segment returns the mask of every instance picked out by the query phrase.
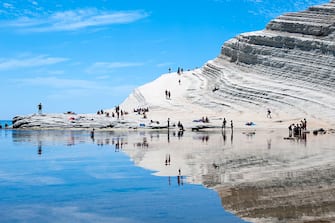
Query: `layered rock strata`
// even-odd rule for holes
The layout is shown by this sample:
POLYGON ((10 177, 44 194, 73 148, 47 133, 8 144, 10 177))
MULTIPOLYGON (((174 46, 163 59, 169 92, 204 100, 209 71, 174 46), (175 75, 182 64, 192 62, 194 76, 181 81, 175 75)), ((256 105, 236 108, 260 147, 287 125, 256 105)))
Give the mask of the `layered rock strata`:
POLYGON ((335 1, 326 4, 311 7, 305 11, 296 13, 288 13, 273 20, 268 24, 265 30, 261 31, 242 34, 224 43, 220 55, 215 59, 207 63, 199 72, 195 72, 196 76, 208 82, 207 88, 208 94, 201 99, 197 94, 193 96, 195 102, 211 101, 213 107, 220 107, 225 106, 227 110, 233 110, 242 112, 249 111, 260 111, 267 107, 280 111, 286 110, 290 115, 299 114, 311 117, 318 117, 334 124, 335 104, 335 21, 335 1), (215 93, 210 91, 216 87, 215 93))

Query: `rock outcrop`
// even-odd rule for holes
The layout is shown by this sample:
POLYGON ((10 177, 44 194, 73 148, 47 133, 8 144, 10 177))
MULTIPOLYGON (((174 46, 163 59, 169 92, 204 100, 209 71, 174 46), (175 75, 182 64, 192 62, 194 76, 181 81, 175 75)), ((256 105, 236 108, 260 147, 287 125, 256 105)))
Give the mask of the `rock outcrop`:
POLYGON ((83 129, 94 128, 103 129, 118 128, 128 126, 136 126, 136 124, 122 119, 118 119, 105 116, 107 115, 80 114, 82 115, 72 114, 34 114, 32 115, 22 116, 18 116, 13 118, 13 123, 12 128, 19 129, 83 129))

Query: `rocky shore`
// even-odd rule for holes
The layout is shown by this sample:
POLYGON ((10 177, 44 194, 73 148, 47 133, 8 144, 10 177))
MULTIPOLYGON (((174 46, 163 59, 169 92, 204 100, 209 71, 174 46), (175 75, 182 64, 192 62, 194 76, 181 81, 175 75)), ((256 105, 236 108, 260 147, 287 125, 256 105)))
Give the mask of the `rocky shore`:
POLYGON ((72 114, 31 114, 33 115, 22 116, 18 116, 13 118, 13 123, 12 128, 17 129, 58 129, 56 128, 67 129, 79 128, 86 129, 92 128, 103 129, 114 128, 135 127, 136 125, 134 122, 122 120, 119 120, 101 115, 85 114, 76 115, 72 114))

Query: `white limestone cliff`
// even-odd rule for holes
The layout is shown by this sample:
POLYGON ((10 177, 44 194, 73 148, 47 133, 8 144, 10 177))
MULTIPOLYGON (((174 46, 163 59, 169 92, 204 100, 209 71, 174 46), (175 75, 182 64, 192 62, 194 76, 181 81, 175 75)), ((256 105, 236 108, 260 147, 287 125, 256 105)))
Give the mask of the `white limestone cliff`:
POLYGON ((268 24, 265 30, 242 34, 224 43, 221 50, 221 54, 215 59, 208 62, 200 69, 190 71, 180 75, 173 73, 169 79, 167 74, 153 82, 136 89, 122 105, 130 108, 136 105, 152 107, 153 113, 162 111, 180 113, 184 108, 186 115, 178 114, 178 118, 189 117, 183 121, 189 121, 202 115, 208 115, 215 119, 225 116, 237 121, 241 120, 240 127, 247 121, 266 122, 266 111, 269 107, 273 112, 273 116, 278 123, 291 122, 305 117, 313 122, 327 124, 332 127, 335 123, 335 7, 335 1, 326 4, 311 7, 305 11, 296 13, 288 13, 273 20, 268 24), (162 101, 162 95, 165 89, 172 89, 173 98, 170 102, 162 101), (183 89, 176 83, 180 78, 183 89))

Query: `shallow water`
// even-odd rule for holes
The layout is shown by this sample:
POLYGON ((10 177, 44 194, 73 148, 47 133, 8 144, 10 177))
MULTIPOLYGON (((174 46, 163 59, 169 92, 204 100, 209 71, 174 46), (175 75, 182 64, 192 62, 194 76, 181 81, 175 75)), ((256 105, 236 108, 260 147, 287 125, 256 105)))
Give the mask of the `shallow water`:
POLYGON ((94 139, 88 131, 21 131, 1 130, 0 135, 0 216, 1 222, 224 222, 244 222, 222 208, 220 200, 216 192, 199 185, 190 184, 186 182, 186 176, 166 176, 162 177, 154 176, 152 171, 137 166, 123 150, 128 149, 134 149, 133 144, 138 138, 142 138, 142 133, 130 133, 96 132, 94 139))
POLYGON ((332 221, 335 216, 335 184, 334 180, 335 142, 334 133, 330 133, 314 135, 310 134, 286 140, 287 132, 280 130, 255 131, 250 129, 234 131, 186 132, 182 134, 177 132, 140 131, 122 132, 96 132, 92 138, 89 131, 18 131, 4 130, 0 131, 1 144, 0 149, 0 210, 1 222, 189 222, 244 222, 240 218, 252 222, 306 222, 316 220, 332 221))

